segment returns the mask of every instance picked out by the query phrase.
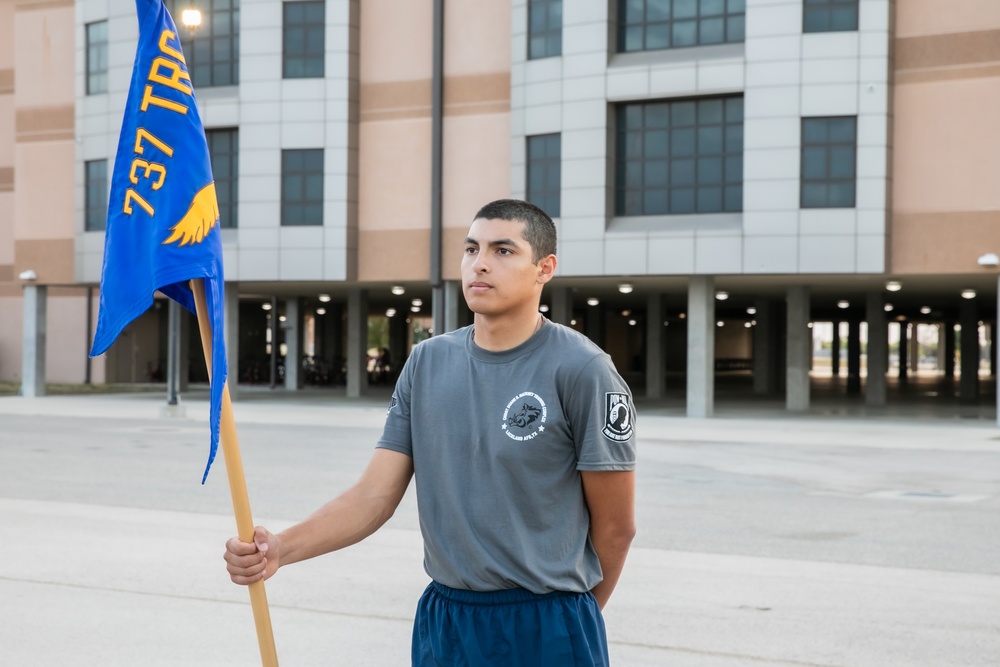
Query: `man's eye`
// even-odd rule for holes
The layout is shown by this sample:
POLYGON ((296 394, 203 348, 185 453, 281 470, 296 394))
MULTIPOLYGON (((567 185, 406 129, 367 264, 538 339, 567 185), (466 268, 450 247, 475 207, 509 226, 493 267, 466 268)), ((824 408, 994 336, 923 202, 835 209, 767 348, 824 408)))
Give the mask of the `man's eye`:
POLYGON ((470 246, 465 248, 465 252, 468 254, 473 254, 477 251, 477 247, 470 246))
POLYGON ((507 248, 500 248, 499 250, 498 248, 498 253, 502 255, 507 255, 512 254, 511 250, 507 248))

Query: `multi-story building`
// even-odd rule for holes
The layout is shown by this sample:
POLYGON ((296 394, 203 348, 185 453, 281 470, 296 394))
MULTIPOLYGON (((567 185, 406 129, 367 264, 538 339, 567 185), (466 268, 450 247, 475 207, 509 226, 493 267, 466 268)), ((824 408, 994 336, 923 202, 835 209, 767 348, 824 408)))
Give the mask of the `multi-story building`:
MULTIPOLYGON (((834 390, 863 395, 868 405, 885 405, 889 385, 912 376, 933 337, 941 372, 969 402, 991 387, 991 363, 980 363, 996 322, 1000 192, 992 183, 1000 137, 989 111, 1000 87, 1000 4, 972 0, 943 4, 927 0, 539 0, 398 3, 385 0, 192 0, 204 17, 198 29, 179 28, 210 147, 220 204, 227 284, 230 368, 246 381, 270 375, 269 354, 286 354, 285 384, 301 385, 307 355, 355 394, 364 391, 370 326, 386 330, 390 358, 398 362, 423 330, 446 331, 471 321, 463 304, 458 267, 464 235, 475 211, 488 200, 511 196, 537 202, 555 218, 559 232, 559 275, 543 297, 549 318, 580 328, 607 350, 638 393, 654 400, 683 385, 688 415, 712 415, 716 376, 734 370, 754 379, 745 391, 784 395, 789 410, 809 407, 817 323, 826 323, 834 390)), ((0 0, 0 380, 46 377, 51 381, 145 381, 161 378, 167 357, 167 308, 161 303, 133 324, 105 357, 85 361, 101 270, 108 188, 137 34, 133 0, 0 0)), ((175 18, 189 4, 172 1, 175 18)))

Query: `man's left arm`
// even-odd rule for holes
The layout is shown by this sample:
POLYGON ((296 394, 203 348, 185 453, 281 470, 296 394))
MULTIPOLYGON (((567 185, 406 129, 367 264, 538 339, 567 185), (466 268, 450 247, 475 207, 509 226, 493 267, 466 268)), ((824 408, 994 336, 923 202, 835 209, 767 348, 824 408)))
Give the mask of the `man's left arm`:
POLYGON ((635 534, 634 503, 635 471, 581 471, 584 494, 590 514, 590 538, 599 558, 604 578, 592 591, 599 605, 603 609, 614 589, 622 571, 631 542, 635 534))

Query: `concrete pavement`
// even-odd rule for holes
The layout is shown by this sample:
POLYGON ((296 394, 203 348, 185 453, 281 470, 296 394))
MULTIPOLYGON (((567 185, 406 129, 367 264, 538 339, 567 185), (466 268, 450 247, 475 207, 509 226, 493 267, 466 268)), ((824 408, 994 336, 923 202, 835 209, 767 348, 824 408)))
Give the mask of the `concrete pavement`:
MULTIPOLYGON (((760 416, 691 421, 649 409, 640 413, 639 535, 606 616, 615 665, 893 667, 1000 664, 1000 562, 996 513, 1000 484, 1000 432, 982 423, 760 416)), ((162 395, 0 398, 0 525, 4 546, 0 588, 0 665, 43 667, 68 664, 118 666, 259 664, 247 592, 229 583, 221 560, 222 542, 234 531, 221 460, 204 487, 197 485, 207 448, 207 404, 199 394, 184 402, 184 416, 163 417, 162 395)), ((406 665, 414 602, 426 583, 412 487, 393 520, 371 539, 347 550, 284 570, 266 586, 281 665, 406 665)), ((256 521, 278 530, 344 487, 363 466, 384 418, 385 397, 353 402, 321 395, 250 395, 234 405, 256 521)))

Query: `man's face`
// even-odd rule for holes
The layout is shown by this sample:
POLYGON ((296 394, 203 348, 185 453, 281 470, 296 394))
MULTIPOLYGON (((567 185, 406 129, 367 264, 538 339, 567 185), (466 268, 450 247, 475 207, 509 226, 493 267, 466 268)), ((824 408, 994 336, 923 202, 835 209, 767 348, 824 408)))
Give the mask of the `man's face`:
POLYGON ((524 222, 493 219, 476 219, 470 228, 465 244, 462 265, 462 276, 464 296, 471 310, 477 314, 490 315, 499 315, 522 308, 536 308, 541 288, 546 280, 542 278, 544 261, 534 264, 532 248, 523 236, 524 222))

